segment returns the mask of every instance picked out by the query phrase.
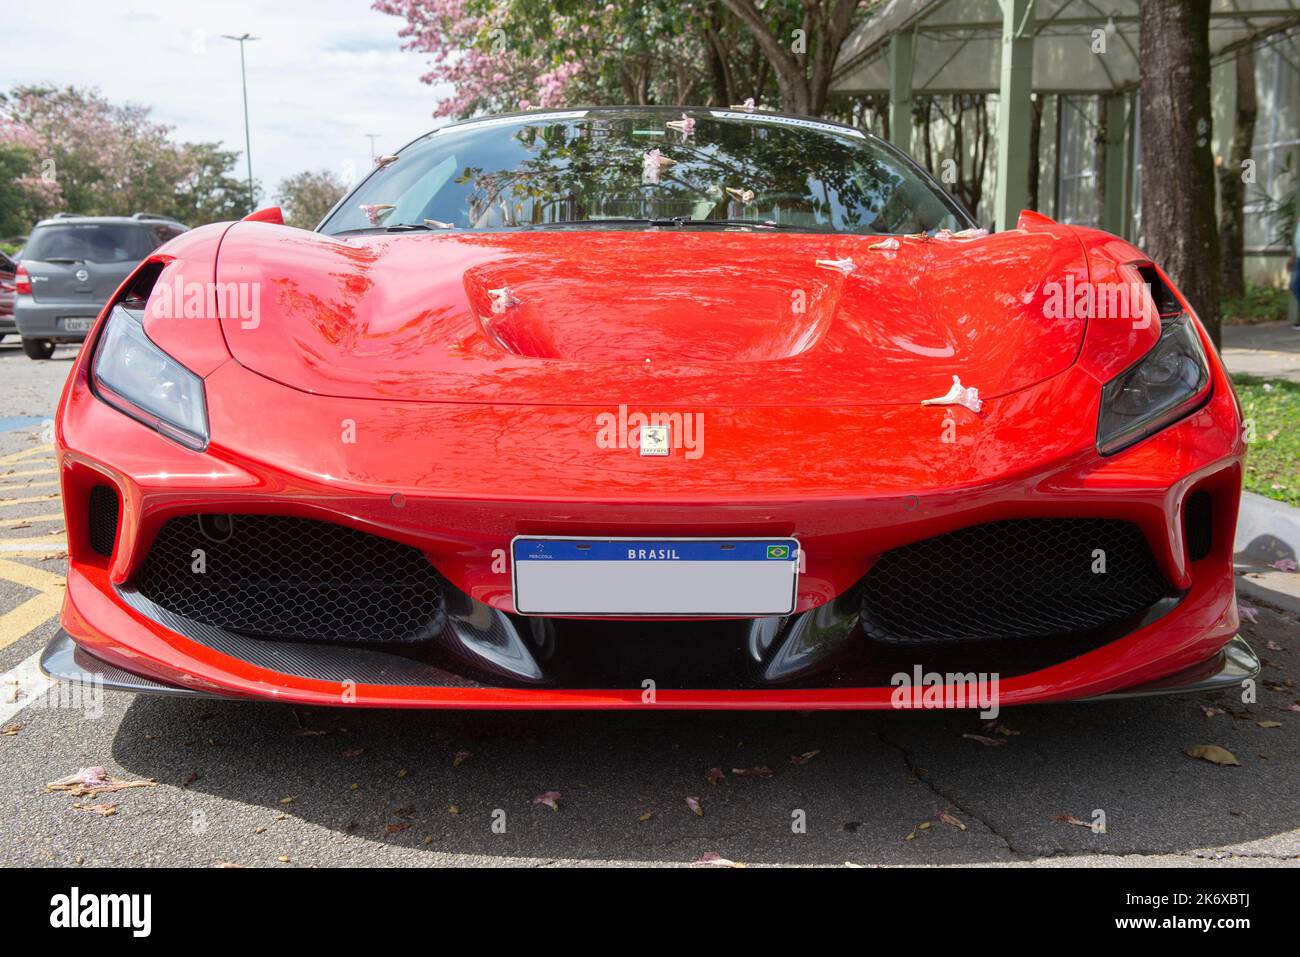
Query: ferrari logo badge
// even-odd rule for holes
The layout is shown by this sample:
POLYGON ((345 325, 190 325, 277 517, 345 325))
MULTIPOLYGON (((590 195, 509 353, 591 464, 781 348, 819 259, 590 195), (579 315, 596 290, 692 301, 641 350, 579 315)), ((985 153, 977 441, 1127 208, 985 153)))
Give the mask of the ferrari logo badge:
POLYGON ((669 456, 670 449, 669 428, 665 425, 647 425, 640 428, 640 455, 645 456, 669 456))

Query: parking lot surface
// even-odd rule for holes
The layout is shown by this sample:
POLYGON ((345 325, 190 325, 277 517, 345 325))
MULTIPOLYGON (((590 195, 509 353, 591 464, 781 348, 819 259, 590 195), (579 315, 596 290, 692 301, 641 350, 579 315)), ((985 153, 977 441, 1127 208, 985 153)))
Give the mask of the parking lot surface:
POLYGON ((75 350, 63 346, 48 363, 28 360, 12 341, 0 346, 0 764, 0 865, 530 865, 556 863, 815 865, 1138 864, 1300 864, 1300 711, 1286 710, 1300 702, 1300 621, 1253 598, 1241 632, 1266 662, 1253 705, 1222 694, 1036 707, 1006 710, 991 728, 971 713, 474 713, 295 709, 273 705, 105 694, 96 702, 52 694, 33 668, 40 651, 56 631, 64 568, 63 526, 48 424, 75 350), (48 789, 46 785, 92 765, 139 786, 91 798, 48 789), (1210 743, 1231 752, 1236 766, 1188 757, 1186 749, 1210 743), (533 800, 551 791, 555 809, 533 800))

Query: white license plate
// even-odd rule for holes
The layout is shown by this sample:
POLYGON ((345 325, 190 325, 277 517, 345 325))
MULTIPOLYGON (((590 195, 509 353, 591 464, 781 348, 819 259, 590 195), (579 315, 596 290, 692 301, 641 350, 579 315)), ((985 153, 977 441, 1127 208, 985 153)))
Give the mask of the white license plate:
POLYGON ((89 332, 94 321, 93 317, 69 317, 61 320, 64 330, 70 332, 89 332))
POLYGON ((790 614, 794 609, 798 575, 798 541, 791 538, 691 539, 652 539, 545 537, 516 537, 511 548, 515 606, 520 614, 603 616, 757 616, 790 614))

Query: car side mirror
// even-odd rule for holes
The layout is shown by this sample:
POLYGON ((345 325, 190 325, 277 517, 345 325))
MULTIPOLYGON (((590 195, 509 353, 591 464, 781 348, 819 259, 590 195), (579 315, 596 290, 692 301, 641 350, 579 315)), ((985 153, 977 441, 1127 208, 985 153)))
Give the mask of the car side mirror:
POLYGON ((278 206, 272 206, 257 210, 243 217, 241 221, 250 222, 265 222, 279 225, 283 225, 284 221, 281 208, 278 206))

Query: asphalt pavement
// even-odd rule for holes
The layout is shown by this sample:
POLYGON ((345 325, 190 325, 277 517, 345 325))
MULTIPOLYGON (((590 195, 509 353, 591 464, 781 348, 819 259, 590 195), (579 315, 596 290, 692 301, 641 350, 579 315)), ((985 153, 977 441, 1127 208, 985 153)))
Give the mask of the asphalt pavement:
POLYGON ((105 694, 85 701, 45 690, 30 668, 56 629, 65 551, 48 424, 75 351, 64 346, 49 363, 28 361, 12 341, 0 345, 0 857, 0 865, 250 866, 630 864, 862 865, 1059 864, 1300 864, 1300 711, 1285 710, 1300 703, 1300 618, 1251 599, 1255 621, 1243 621, 1243 633, 1266 663, 1253 705, 1219 694, 1006 709, 992 729, 969 713, 479 713, 294 709, 278 705, 105 694), (47 789, 48 784, 92 765, 137 786, 91 798, 47 789), (1189 757, 1184 750, 1209 743, 1229 751, 1236 767, 1189 757), (534 800, 550 791, 555 809, 534 800))

